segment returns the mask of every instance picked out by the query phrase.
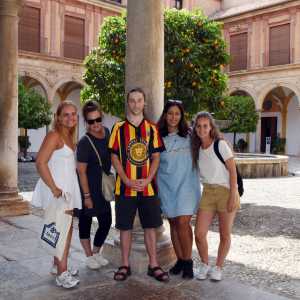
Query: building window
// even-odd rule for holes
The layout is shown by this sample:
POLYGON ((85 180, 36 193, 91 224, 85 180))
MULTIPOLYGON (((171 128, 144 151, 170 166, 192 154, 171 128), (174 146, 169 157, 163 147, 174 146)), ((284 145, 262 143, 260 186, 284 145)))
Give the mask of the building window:
POLYGON ((120 3, 121 5, 122 1, 123 0, 111 0, 109 1, 120 3))
POLYGON ((231 55, 230 71, 234 71, 243 70, 247 69, 247 60, 248 50, 247 52, 248 46, 248 33, 243 33, 239 34, 233 35, 230 38, 230 57, 231 55))
POLYGON ((19 49, 22 50, 34 52, 40 52, 40 45, 41 41, 40 30, 40 9, 31 7, 25 6, 21 13, 18 30, 19 34, 18 33, 19 41, 19 49))
POLYGON ((288 64, 290 63, 290 24, 285 24, 283 25, 275 26, 270 28, 269 37, 269 66, 288 64))
POLYGON ((87 53, 84 41, 85 41, 85 33, 84 35, 85 27, 85 20, 80 18, 69 16, 65 16, 64 39, 64 43, 63 47, 64 51, 64 57, 83 60, 85 56, 87 53))
POLYGON ((177 9, 182 9, 183 7, 183 0, 174 0, 174 7, 177 9))

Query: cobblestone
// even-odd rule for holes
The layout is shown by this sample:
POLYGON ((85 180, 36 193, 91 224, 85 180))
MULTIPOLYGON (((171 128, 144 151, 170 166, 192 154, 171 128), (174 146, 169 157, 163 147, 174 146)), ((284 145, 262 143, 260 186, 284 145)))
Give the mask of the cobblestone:
MULTIPOLYGON (((244 180, 245 188, 245 193, 242 199, 242 207, 236 218, 232 238, 232 246, 223 272, 226 278, 267 291, 271 293, 284 296, 293 299, 300 299, 300 177, 291 176, 283 178, 250 179, 244 180)), ((38 179, 33 163, 23 163, 19 168, 20 179, 19 188, 23 191, 31 191, 38 179)), ((214 223, 208 235, 209 243, 210 262, 213 263, 217 254, 217 249, 219 238, 217 230, 217 223, 214 223)), ((293 158, 289 166, 290 171, 300 172, 300 158, 293 158)), ((193 251, 196 269, 199 262, 197 251, 194 246, 193 251)), ((33 213, 37 215, 42 215, 40 210, 34 208, 33 213)))

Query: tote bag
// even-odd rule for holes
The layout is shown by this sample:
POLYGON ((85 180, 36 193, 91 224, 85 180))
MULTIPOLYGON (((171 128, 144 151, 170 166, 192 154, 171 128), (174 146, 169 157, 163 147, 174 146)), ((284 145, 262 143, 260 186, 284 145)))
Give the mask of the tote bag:
POLYGON ((56 256, 61 261, 65 248, 67 236, 71 226, 72 222, 72 216, 65 213, 65 210, 68 210, 68 196, 64 195, 59 198, 54 198, 49 205, 45 210, 44 218, 43 223, 41 235, 40 239, 42 248, 48 253, 52 256, 56 256))

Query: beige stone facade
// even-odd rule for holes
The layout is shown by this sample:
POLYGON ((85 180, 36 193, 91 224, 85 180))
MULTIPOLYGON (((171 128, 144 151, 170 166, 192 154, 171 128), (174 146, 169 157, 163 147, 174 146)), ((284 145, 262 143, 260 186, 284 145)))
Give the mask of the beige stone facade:
MULTIPOLYGON (((245 93, 252 97, 255 103, 256 108, 260 115, 256 133, 251 135, 250 142, 250 150, 259 152, 263 151, 265 132, 271 124, 269 121, 274 121, 273 127, 275 126, 274 132, 281 137, 286 139, 286 145, 285 150, 287 154, 296 155, 300 155, 300 138, 297 131, 300 126, 300 47, 299 39, 300 23, 300 1, 261 0, 263 1, 232 1, 224 6, 224 9, 216 13, 213 18, 224 22, 224 34, 230 52, 231 37, 243 33, 247 33, 247 43, 246 52, 247 60, 245 69, 230 72, 230 68, 227 68, 230 80, 230 88, 229 93, 245 93), (272 65, 270 56, 272 55, 271 50, 272 45, 271 38, 271 32, 272 28, 278 28, 283 25, 288 26, 289 37, 284 37, 278 42, 283 41, 287 44, 286 51, 288 51, 289 59, 286 63, 272 65)), ((281 45, 274 45, 279 48, 281 45)))
MULTIPOLYGON (((247 136, 241 134, 249 143, 249 151, 264 151, 265 137, 269 135, 274 139, 276 135, 287 139, 285 149, 287 154, 300 155, 300 138, 297 134, 297 130, 300 126, 300 40, 299 33, 300 29, 300 0, 280 0, 185 0, 181 1, 171 0, 165 0, 165 7, 174 7, 180 5, 187 10, 202 8, 204 12, 212 18, 224 22, 224 36, 228 44, 229 52, 232 37, 243 33, 247 34, 246 43, 246 68, 232 72, 228 66, 227 71, 229 75, 229 93, 240 93, 250 95, 253 99, 260 116, 256 132, 247 136), (289 26, 289 63, 270 66, 270 36, 271 28, 285 24, 289 26), (269 126, 273 126, 270 134, 269 126)), ((43 93, 53 105, 53 110, 59 102, 70 98, 79 105, 79 98, 80 90, 84 83, 82 79, 82 60, 68 58, 64 57, 64 27, 66 16, 84 19, 84 42, 85 52, 96 46, 101 23, 106 16, 120 14, 126 7, 128 1, 74 0, 25 0, 25 5, 40 9, 40 26, 41 46, 40 53, 29 52, 20 50, 18 66, 20 74, 28 85, 34 86, 43 93)), ((31 132, 34 145, 37 145, 30 150, 36 151, 42 136, 46 133, 45 129, 31 132)), ((83 132, 83 124, 78 132, 83 132)))

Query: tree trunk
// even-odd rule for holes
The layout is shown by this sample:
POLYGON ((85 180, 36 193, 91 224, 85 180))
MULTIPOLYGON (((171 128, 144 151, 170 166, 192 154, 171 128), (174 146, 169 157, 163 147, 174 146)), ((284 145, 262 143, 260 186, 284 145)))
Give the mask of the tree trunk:
POLYGON ((27 158, 27 154, 28 146, 29 142, 28 144, 28 131, 25 127, 24 131, 25 129, 25 143, 24 152, 23 154, 25 159, 27 158))
POLYGON ((234 132, 234 140, 233 138, 234 149, 236 149, 236 132, 234 132))

